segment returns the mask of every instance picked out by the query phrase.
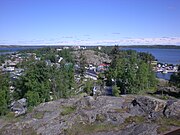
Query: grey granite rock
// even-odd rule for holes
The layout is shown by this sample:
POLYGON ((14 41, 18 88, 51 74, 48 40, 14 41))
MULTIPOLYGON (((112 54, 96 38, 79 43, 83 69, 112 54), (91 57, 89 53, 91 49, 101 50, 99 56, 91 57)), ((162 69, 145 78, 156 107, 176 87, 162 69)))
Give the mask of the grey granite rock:
POLYGON ((96 135, 110 135, 114 134, 121 135, 151 135, 149 134, 157 135, 157 126, 148 122, 142 123, 138 123, 131 121, 127 124, 127 120, 137 116, 139 117, 143 117, 147 120, 155 119, 159 116, 162 116, 179 118, 180 114, 180 101, 168 101, 168 102, 151 97, 145 96, 128 96, 116 97, 104 96, 100 96, 95 98, 90 96, 86 97, 77 98, 63 99, 46 103, 41 104, 35 108, 31 113, 27 113, 24 118, 17 121, 7 122, 9 121, 0 120, 0 134, 5 135, 17 135, 26 134, 28 135, 33 134, 50 135, 54 135, 65 134, 67 129, 71 129, 75 126, 79 124, 88 125, 98 124, 111 125, 115 125, 119 126, 124 125, 121 130, 115 130, 103 132, 97 132, 96 135))

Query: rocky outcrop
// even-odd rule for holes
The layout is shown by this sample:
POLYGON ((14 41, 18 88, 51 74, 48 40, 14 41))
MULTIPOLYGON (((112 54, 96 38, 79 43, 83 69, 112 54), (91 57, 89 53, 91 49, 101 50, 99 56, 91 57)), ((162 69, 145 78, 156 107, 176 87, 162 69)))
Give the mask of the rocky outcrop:
POLYGON ((75 60, 77 63, 80 62, 81 58, 80 59, 81 55, 85 58, 87 64, 91 64, 98 65, 103 63, 104 62, 110 63, 111 61, 111 60, 107 54, 99 52, 92 50, 83 50, 79 51, 75 51, 74 50, 73 55, 75 59, 75 60))
POLYGON ((151 97, 143 96, 145 97, 138 96, 140 97, 135 98, 132 102, 132 106, 130 108, 130 112, 134 114, 135 115, 145 115, 149 117, 147 118, 153 118, 153 119, 157 117, 163 116, 163 112, 166 105, 166 101, 165 101, 151 97))
POLYGON ((153 93, 156 94, 162 94, 160 95, 164 94, 162 95, 168 95, 173 97, 180 98, 180 88, 174 87, 175 86, 169 87, 167 87, 159 86, 157 92, 153 93))
POLYGON ((167 103, 163 111, 164 116, 168 117, 169 118, 170 117, 178 119, 180 119, 180 100, 176 101, 170 100, 171 101, 167 101, 167 103))
POLYGON ((147 124, 142 124, 134 125, 134 124, 129 127, 121 131, 117 131, 103 132, 96 133, 96 135, 157 135, 157 131, 156 128, 157 130, 157 125, 147 124))
MULTIPOLYGON (((136 135, 143 134, 151 135, 150 134, 157 135, 158 124, 154 123, 150 120, 155 120, 159 117, 179 118, 180 114, 179 115, 180 105, 180 101, 168 101, 168 102, 151 97, 145 96, 129 96, 115 97, 108 97, 104 96, 94 97, 90 97, 63 99, 58 100, 41 104, 35 108, 32 112, 27 114, 22 118, 16 118, 16 120, 10 121, 6 121, 5 124, 0 123, 0 134, 5 135, 14 135, 18 134, 19 135, 24 134, 28 135, 35 134, 49 135, 70 134, 86 134, 111 135, 109 134, 128 135, 132 134, 136 135)), ((3 121, 0 120, 0 122, 5 122, 3 121)))
POLYGON ((150 119, 155 119, 159 117, 176 118, 180 118, 180 100, 168 100, 166 101, 158 99, 151 97, 143 96, 145 97, 138 96, 133 100, 131 105, 130 108, 130 113, 134 114, 135 115, 142 115, 146 116, 150 119))

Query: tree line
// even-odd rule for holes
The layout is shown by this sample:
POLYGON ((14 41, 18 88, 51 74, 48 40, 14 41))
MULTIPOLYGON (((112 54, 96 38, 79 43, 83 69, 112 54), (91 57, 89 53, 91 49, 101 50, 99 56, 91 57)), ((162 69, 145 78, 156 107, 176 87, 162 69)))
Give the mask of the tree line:
POLYGON ((173 73, 170 78, 170 81, 169 82, 171 86, 175 86, 179 88, 180 88, 180 64, 178 67, 178 72, 177 73, 173 73))
MULTIPOLYGON (((55 100, 61 98, 66 98, 71 96, 75 94, 76 84, 74 78, 74 60, 69 50, 63 50, 59 52, 57 51, 53 48, 40 48, 42 49, 32 50, 28 50, 20 52, 22 56, 26 56, 28 52, 29 53, 35 53, 37 57, 40 57, 40 60, 35 60, 34 57, 30 57, 29 59, 25 59, 22 63, 19 63, 18 67, 25 69, 24 70, 23 74, 19 78, 15 80, 11 80, 10 78, 10 74, 8 73, 4 73, 0 70, 0 116, 3 115, 7 114, 10 103, 14 100, 17 100, 23 98, 27 98, 29 108, 31 106, 36 106, 41 103, 50 101, 51 100, 55 100), (10 93, 10 86, 14 86, 15 88, 13 93, 10 93), (60 57, 64 58, 63 59, 59 65, 58 67, 57 63, 60 57), (52 64, 53 65, 48 65, 45 60, 50 60, 52 64)), ((3 56, 2 58, 2 63, 5 59, 3 56)))
POLYGON ((109 71, 106 73, 108 78, 108 83, 111 85, 113 85, 113 95, 119 95, 120 93, 125 94, 133 94, 148 90, 156 87, 157 81, 155 75, 156 74, 152 71, 151 62, 155 59, 151 54, 143 53, 139 53, 135 51, 131 50, 120 50, 120 52, 117 45, 112 51, 113 57, 109 71))
POLYGON ((3 115, 5 115, 8 111, 8 106, 10 102, 9 86, 9 79, 8 75, 4 74, 0 71, 0 116, 3 115))
POLYGON ((28 106, 35 106, 41 103, 50 101, 51 100, 55 100, 61 98, 65 98, 70 96, 74 94, 75 85, 74 78, 74 66, 73 59, 69 51, 67 50, 62 50, 61 52, 57 52, 55 49, 47 48, 41 48, 43 49, 34 50, 38 57, 42 57, 40 61, 36 61, 32 59, 22 65, 25 69, 25 71, 21 77, 15 82, 15 87, 16 89, 14 93, 14 97, 17 99, 25 97, 28 101, 28 106), (59 62, 58 61, 59 57, 63 57, 63 61, 61 62, 59 66, 58 67, 55 63, 59 62), (44 61, 46 60, 50 60, 50 62, 54 64, 53 65, 49 65, 44 61))

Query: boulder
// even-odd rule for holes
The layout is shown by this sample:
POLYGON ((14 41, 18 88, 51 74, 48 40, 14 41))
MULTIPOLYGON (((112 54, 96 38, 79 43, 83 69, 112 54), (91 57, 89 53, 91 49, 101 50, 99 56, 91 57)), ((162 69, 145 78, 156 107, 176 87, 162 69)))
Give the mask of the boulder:
POLYGON ((175 86, 169 87, 164 87, 160 86, 160 88, 159 86, 157 92, 153 93, 156 94, 162 94, 167 95, 178 98, 180 97, 180 88, 174 87, 175 86))
POLYGON ((168 100, 170 101, 167 101, 167 103, 164 109, 163 113, 166 117, 170 118, 168 117, 180 119, 180 100, 176 101, 172 100, 168 100))
POLYGON ((135 98, 131 103, 130 109, 130 113, 134 115, 144 115, 149 117, 147 118, 155 118, 163 115, 163 111, 165 106, 166 106, 166 102, 162 100, 153 98, 154 97, 143 96, 139 96, 135 98))

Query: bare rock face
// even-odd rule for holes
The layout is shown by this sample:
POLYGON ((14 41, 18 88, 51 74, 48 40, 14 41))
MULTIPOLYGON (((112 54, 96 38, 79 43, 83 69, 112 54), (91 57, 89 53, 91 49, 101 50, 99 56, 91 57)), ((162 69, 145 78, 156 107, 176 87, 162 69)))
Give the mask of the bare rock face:
POLYGON ((170 100, 171 101, 167 101, 167 103, 164 109, 163 113, 165 116, 169 118, 170 117, 171 117, 175 118, 180 119, 180 100, 176 101, 170 100))
POLYGON ((133 100, 130 109, 130 113, 134 114, 135 115, 141 115, 148 116, 148 118, 155 119, 159 117, 164 117, 164 116, 168 118, 180 118, 180 100, 170 100, 166 101, 158 99, 157 99, 150 97, 143 97, 139 96, 133 100))
POLYGON ((132 106, 130 108, 131 111, 129 111, 135 115, 145 115, 149 117, 147 118, 154 118, 158 117, 163 116, 164 107, 166 106, 166 102, 162 100, 153 98, 151 97, 144 97, 146 96, 142 97, 140 96, 136 98, 132 101, 132 106))
POLYGON ((139 125, 134 125, 126 129, 121 132, 120 131, 120 135, 133 135, 131 134, 136 135, 157 135, 157 126, 156 125, 148 124, 137 124, 139 125))
POLYGON ((148 122, 155 119, 160 116, 161 117, 168 117, 179 118, 180 114, 180 101, 167 102, 165 101, 146 96, 134 96, 112 97, 100 96, 95 98, 88 96, 89 97, 78 98, 62 99, 55 101, 43 103, 36 107, 32 112, 25 115, 22 119, 18 118, 12 121, 8 121, 0 120, 0 126, 0 134, 5 135, 24 135, 39 134, 44 135, 75 134, 86 134, 109 135, 133 135, 152 135, 150 134, 156 135, 158 127, 156 123, 148 122), (90 129, 90 132, 86 131, 90 129))
POLYGON ((173 97, 180 98, 180 88, 174 87, 175 86, 169 87, 165 87, 161 86, 157 89, 159 90, 155 93, 153 94, 162 94, 163 92, 164 95, 168 95, 173 97))
POLYGON ((83 58, 84 56, 87 64, 91 64, 98 65, 103 63, 104 62, 110 63, 111 61, 108 55, 104 53, 93 51, 95 50, 83 50, 79 51, 74 51, 73 54, 76 61, 78 62, 82 59, 80 58, 82 54, 83 58))
POLYGON ((78 109, 79 109, 78 113, 80 116, 82 120, 83 118, 85 123, 86 122, 89 124, 96 122, 101 122, 108 123, 106 122, 117 123, 123 123, 125 118, 130 116, 129 115, 129 114, 124 111, 122 107, 122 102, 123 104, 124 100, 123 98, 111 97, 97 97, 97 99, 93 99, 92 97, 86 97, 81 100, 77 102, 78 109), (119 114, 121 113, 125 114, 123 115, 119 114))
POLYGON ((157 125, 147 124, 139 124, 137 125, 132 125, 129 127, 121 131, 116 131, 104 132, 100 132, 95 135, 156 135, 158 134, 156 128, 157 130, 157 125))

